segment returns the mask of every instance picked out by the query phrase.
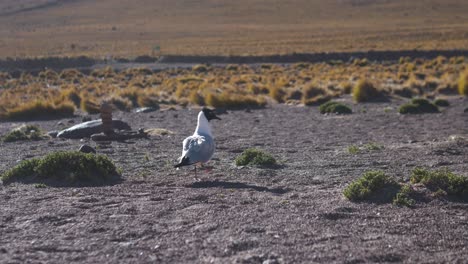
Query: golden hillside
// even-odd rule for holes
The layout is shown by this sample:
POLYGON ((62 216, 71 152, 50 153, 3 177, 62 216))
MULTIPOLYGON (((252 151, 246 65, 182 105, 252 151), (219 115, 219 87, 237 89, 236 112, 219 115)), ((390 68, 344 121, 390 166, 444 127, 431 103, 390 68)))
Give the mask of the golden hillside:
POLYGON ((278 54, 297 52, 342 51, 398 49, 448 49, 468 47, 468 3, 463 0, 421 0, 417 1, 395 0, 255 0, 222 1, 218 0, 50 0, 5 0, 0 2, 0 57, 51 56, 61 55, 128 56, 151 54, 153 47, 160 46, 162 54, 215 54, 219 55, 278 54))

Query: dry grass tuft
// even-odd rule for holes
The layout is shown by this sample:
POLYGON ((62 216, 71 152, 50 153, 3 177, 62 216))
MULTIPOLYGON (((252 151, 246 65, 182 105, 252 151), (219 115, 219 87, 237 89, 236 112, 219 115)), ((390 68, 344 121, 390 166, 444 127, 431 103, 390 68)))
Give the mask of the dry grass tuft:
POLYGON ((460 75, 458 83, 458 91, 460 95, 468 97, 468 71, 466 71, 460 75))
POLYGON ((22 121, 44 119, 53 119, 60 118, 69 117, 73 116, 75 109, 74 105, 66 102, 58 105, 55 105, 49 102, 39 101, 32 101, 7 111, 2 117, 7 120, 22 121))
POLYGON ((366 102, 373 101, 381 99, 384 95, 384 93, 380 90, 375 87, 374 84, 369 81, 362 79, 354 86, 352 96, 353 94, 353 99, 357 102, 366 102))
POLYGON ((262 98, 257 98, 252 96, 244 95, 233 94, 226 92, 220 94, 210 93, 206 96, 205 101, 207 105, 218 108, 228 108, 232 109, 251 108, 261 108, 266 105, 266 101, 262 98))

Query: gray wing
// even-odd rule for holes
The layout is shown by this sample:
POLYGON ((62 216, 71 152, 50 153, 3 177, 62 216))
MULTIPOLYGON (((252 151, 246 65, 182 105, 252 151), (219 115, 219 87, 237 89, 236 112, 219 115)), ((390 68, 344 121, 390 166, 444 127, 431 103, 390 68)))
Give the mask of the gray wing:
POLYGON ((183 142, 183 149, 181 159, 185 157, 189 158, 189 162, 192 164, 200 162, 204 163, 210 160, 213 155, 215 147, 214 140, 208 136, 194 135, 186 138, 183 142))

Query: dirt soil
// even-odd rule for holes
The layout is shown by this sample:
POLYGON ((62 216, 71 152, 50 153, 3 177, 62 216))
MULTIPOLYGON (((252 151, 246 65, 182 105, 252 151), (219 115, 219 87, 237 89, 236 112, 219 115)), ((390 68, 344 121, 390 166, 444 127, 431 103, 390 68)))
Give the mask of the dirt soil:
MULTIPOLYGON (((401 180, 407 180, 412 169, 419 165, 433 169, 446 168, 463 175, 468 176, 468 141, 449 139, 453 135, 468 137, 468 114, 462 112, 468 105, 468 101, 454 97, 449 99, 452 105, 438 114, 412 115, 405 116, 397 114, 397 107, 404 102, 352 105, 349 98, 344 98, 353 108, 354 114, 345 116, 321 115, 316 107, 272 106, 265 109, 248 111, 230 111, 213 124, 217 147, 211 170, 199 173, 200 181, 195 180, 190 168, 175 171, 172 166, 181 152, 181 141, 193 132, 196 124, 197 109, 166 110, 149 113, 114 113, 116 117, 128 122, 134 128, 163 128, 171 130, 175 134, 123 143, 114 142, 106 148, 100 146, 97 151, 110 157, 123 171, 123 182, 111 186, 76 188, 39 188, 32 184, 13 184, 0 187, 0 263, 270 263, 354 263, 375 262, 434 263, 466 263, 468 256, 468 204, 440 199, 418 202, 414 208, 398 207, 390 204, 352 203, 344 198, 342 191, 352 181, 368 170, 381 170, 401 180), (281 168, 267 169, 234 166, 234 158, 250 146, 271 152, 282 164, 281 168), (348 153, 347 146, 370 143, 382 144, 385 149, 352 154, 348 153)), ((1 143, 0 173, 23 160, 60 150, 77 150, 81 144, 87 143, 96 146, 93 141, 53 139, 33 142, 1 143)), ((81 116, 73 119, 34 122, 49 131, 80 122, 81 116)), ((19 123, 0 123, 0 134, 4 134, 19 123)))

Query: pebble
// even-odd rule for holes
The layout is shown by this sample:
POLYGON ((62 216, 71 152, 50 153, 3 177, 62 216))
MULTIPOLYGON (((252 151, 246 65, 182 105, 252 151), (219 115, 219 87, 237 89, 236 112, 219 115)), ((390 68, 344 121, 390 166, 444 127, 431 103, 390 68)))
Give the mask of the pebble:
POLYGON ((96 153, 96 150, 92 147, 88 145, 84 145, 86 144, 82 145, 81 146, 79 149, 80 152, 87 153, 96 153))

